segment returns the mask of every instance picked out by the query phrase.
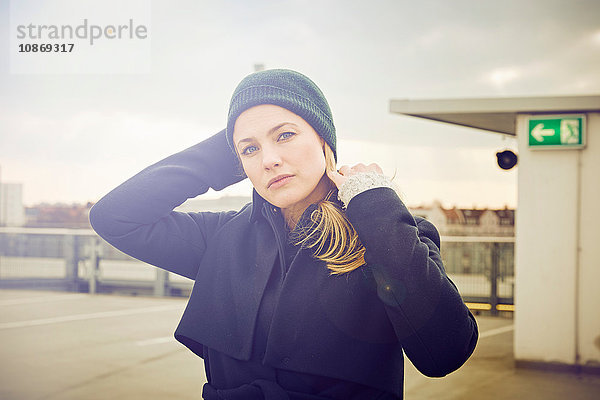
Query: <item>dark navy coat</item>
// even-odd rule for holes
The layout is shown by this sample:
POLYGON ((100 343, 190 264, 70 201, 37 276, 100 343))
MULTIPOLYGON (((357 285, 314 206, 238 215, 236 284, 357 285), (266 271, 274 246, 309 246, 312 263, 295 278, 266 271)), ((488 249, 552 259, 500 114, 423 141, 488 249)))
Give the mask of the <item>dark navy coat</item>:
MULTIPOLYGON (((312 257, 310 249, 300 249, 281 279, 281 293, 274 311, 263 362, 275 368, 329 377, 370 386, 403 397, 403 350, 418 370, 429 377, 441 377, 459 368, 473 352, 478 336, 476 322, 445 272, 440 255, 440 237, 435 227, 425 219, 413 216, 391 188, 374 188, 356 195, 347 205, 346 214, 365 248, 366 265, 342 276, 331 276, 324 263, 312 257)), ((283 254, 268 213, 278 211, 254 191, 253 201, 239 211, 184 213, 172 211, 187 199, 204 193, 210 188, 219 190, 244 178, 221 130, 217 135, 148 167, 103 197, 90 211, 91 224, 98 234, 119 249, 141 260, 195 280, 188 304, 175 333, 175 338, 201 357, 203 345, 239 360, 248 360, 251 356, 255 324, 262 296, 272 269, 283 254)), ((309 217, 313 204, 302 215, 301 222, 309 217)))

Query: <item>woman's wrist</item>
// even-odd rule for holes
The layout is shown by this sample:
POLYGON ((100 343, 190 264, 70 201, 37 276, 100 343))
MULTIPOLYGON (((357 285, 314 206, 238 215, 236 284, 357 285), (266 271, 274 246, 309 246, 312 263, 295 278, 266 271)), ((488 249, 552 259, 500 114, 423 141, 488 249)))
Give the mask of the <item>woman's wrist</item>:
POLYGON ((391 179, 377 172, 362 172, 349 176, 339 189, 338 194, 338 198, 346 207, 353 197, 367 190, 380 187, 386 187, 393 188, 391 179))

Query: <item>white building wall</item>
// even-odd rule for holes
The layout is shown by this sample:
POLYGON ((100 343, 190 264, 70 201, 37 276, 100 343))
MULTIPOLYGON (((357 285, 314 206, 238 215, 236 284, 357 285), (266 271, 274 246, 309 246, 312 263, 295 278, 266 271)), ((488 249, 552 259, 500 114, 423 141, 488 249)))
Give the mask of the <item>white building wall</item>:
POLYGON ((22 226, 25 222, 25 215, 22 197, 22 183, 0 183, 0 226, 22 226))
POLYGON ((581 153, 582 170, 581 177, 581 212, 579 266, 578 320, 580 361, 582 365, 600 366, 600 226, 600 113, 589 113, 588 118, 588 134, 587 149, 581 153))
POLYGON ((528 146, 527 115, 517 116, 517 136, 519 149, 518 198, 518 210, 515 223, 516 240, 515 257, 515 359, 523 361, 550 362, 573 364, 580 362, 600 362, 598 345, 600 333, 600 292, 598 288, 600 281, 600 249, 597 230, 600 225, 600 192, 598 176, 600 169, 600 123, 598 114, 588 116, 588 146, 583 150, 531 150, 528 146))
POLYGON ((489 235, 499 235, 501 231, 499 219, 495 212, 489 210, 485 210, 480 217, 480 234, 489 235))
POLYGON ((439 203, 435 204, 434 202, 434 207, 431 211, 429 215, 429 219, 436 227, 441 235, 444 235, 447 229, 446 219, 445 215, 438 205, 439 203))

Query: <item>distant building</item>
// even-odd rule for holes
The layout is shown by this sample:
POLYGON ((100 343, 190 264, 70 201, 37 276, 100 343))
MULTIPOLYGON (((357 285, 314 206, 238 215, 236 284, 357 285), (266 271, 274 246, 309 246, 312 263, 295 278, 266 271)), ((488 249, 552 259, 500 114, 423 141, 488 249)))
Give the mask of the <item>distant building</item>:
POLYGON ((23 187, 22 183, 0 183, 0 226, 22 226, 25 222, 25 213, 22 199, 23 187))
POLYGON ((507 207, 503 209, 467 209, 454 207, 450 209, 445 209, 439 201, 434 201, 431 206, 408 207, 413 215, 425 218, 432 222, 436 227, 441 235, 452 236, 514 236, 514 232, 515 210, 507 207))
POLYGON ((41 204, 26 208, 25 212, 27 217, 25 226, 29 227, 46 228, 70 228, 91 229, 89 222, 89 210, 93 204, 88 202, 84 205, 74 204, 70 205, 62 204, 41 204))
MULTIPOLYGON (((434 224, 442 236, 514 237, 515 210, 507 207, 503 209, 488 209, 444 208, 439 201, 434 201, 431 206, 408 207, 414 216, 421 216, 434 224)), ((474 274, 487 275, 492 261, 492 243, 488 241, 464 243, 459 242, 442 240, 441 253, 446 272, 453 274, 474 274)), ((509 242, 501 242, 494 245, 497 252, 497 271, 501 278, 514 276, 514 244, 509 242)))
MULTIPOLYGON (((25 208, 24 216, 22 225, 27 227, 48 228, 69 228, 92 229, 89 220, 89 212, 94 203, 89 202, 86 204, 49 204, 44 203, 25 208)), ((238 196, 226 196, 218 199, 206 199, 198 198, 190 199, 181 205, 175 208, 175 211, 186 212, 191 212, 210 211, 214 212, 234 210, 239 210, 246 204, 252 200, 248 197, 238 196)))

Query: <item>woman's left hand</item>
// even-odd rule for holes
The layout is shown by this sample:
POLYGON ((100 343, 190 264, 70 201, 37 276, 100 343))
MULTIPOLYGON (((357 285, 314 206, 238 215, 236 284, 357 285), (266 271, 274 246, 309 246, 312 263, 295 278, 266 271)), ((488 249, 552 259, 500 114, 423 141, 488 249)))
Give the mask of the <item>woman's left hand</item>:
POLYGON ((359 173, 370 172, 375 172, 383 175, 383 172, 379 165, 375 163, 370 164, 366 167, 362 162, 351 167, 347 165, 341 166, 338 171, 330 170, 326 171, 329 178, 334 182, 339 190, 348 178, 348 177, 359 173))

